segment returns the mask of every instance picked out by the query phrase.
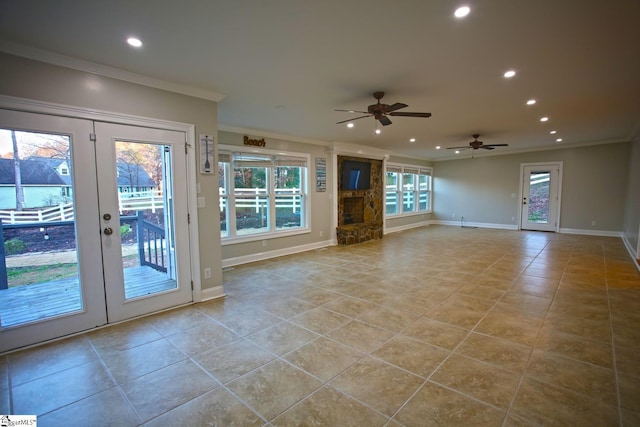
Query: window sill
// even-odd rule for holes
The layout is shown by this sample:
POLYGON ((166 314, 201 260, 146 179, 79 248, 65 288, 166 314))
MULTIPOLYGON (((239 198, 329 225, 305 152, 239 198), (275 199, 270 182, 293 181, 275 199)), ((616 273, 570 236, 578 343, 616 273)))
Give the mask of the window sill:
POLYGON ((223 246, 246 243, 264 240, 276 239, 277 238, 287 237, 305 234, 308 234, 312 231, 308 228, 298 228, 294 230, 286 230, 273 232, 259 233, 244 236, 230 237, 221 237, 221 245, 223 246))

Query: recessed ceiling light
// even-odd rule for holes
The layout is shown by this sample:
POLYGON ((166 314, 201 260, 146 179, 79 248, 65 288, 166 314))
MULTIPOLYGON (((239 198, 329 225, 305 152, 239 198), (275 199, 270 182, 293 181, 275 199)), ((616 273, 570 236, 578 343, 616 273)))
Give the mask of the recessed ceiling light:
POLYGON ((349 128, 353 128, 354 127, 354 123, 350 122, 347 124, 348 129, 349 128))
POLYGON ((414 138, 410 138, 410 140, 408 141, 412 142, 412 143, 416 141, 416 139, 414 138))
POLYGON ((129 37, 128 39, 127 37, 127 42, 130 46, 135 47, 137 48, 142 47, 142 42, 139 38, 135 37, 129 37))
POLYGON ((467 16, 470 12, 470 8, 467 6, 461 6, 455 10, 454 15, 457 18, 462 18, 467 16))
POLYGON ((460 152, 461 151, 457 150, 456 149, 455 154, 459 154, 460 152))
POLYGON ((534 99, 530 99, 525 103, 528 105, 532 105, 536 104, 537 101, 534 99))
POLYGON ((562 142, 562 138, 558 138, 557 137, 556 142, 562 142))
POLYGON ((540 121, 542 122, 546 122, 550 119, 549 118, 545 116, 545 117, 540 118, 540 121))
POLYGON ((376 136, 377 135, 381 133, 381 130, 380 129, 376 129, 375 132, 376 136))
POLYGON ((437 150, 441 149, 441 145, 440 147, 439 145, 434 148, 437 150))
POLYGON ((515 76, 516 74, 517 73, 513 70, 509 70, 505 72, 504 75, 505 78, 511 78, 515 76))
POLYGON ((277 105, 276 108, 279 109, 286 109, 286 106, 282 105, 277 105))
POLYGON ((557 133, 557 131, 556 130, 552 130, 551 129, 550 134, 552 134, 552 135, 557 133))

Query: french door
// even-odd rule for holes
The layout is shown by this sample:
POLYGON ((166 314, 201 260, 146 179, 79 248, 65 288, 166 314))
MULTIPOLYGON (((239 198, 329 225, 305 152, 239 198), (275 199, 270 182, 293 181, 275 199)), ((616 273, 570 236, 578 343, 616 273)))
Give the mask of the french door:
POLYGON ((0 352, 112 323, 192 301, 187 190, 187 173, 184 132, 148 128, 6 110, 0 110, 0 153, 12 153, 0 161, 12 184, 0 189, 0 215, 5 243, 5 253, 0 255, 0 288, 0 352))
POLYGON ((522 196, 520 228, 525 230, 548 231, 558 231, 559 227, 560 197, 562 166, 562 162, 527 164, 521 164, 521 192, 522 196))

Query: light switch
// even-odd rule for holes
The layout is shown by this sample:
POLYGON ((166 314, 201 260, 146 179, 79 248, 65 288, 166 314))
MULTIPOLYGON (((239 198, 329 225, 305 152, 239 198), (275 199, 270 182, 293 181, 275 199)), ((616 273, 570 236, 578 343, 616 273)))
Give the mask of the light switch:
POLYGON ((197 197, 197 207, 200 208, 204 208, 206 205, 205 201, 205 197, 197 197))

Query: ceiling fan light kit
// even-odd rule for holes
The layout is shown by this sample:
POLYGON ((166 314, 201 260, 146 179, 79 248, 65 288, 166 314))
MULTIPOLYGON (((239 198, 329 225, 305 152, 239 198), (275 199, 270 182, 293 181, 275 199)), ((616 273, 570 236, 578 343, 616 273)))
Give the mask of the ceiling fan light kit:
POLYGON ((340 124, 350 122, 364 118, 373 117, 384 126, 392 125, 392 122, 388 116, 408 117, 413 117, 426 118, 431 117, 431 113, 409 112, 399 112, 396 111, 408 107, 408 105, 403 103, 395 103, 391 105, 381 103, 381 100, 384 96, 384 92, 380 91, 372 93, 377 102, 377 103, 368 106, 367 111, 347 110, 337 109, 334 111, 343 112, 365 114, 359 117, 349 119, 337 122, 336 124, 340 124))
POLYGON ((471 149, 475 150, 482 149, 492 150, 498 147, 508 146, 508 144, 487 144, 485 145, 482 141, 478 141, 480 134, 475 134, 471 136, 475 139, 470 142, 468 146, 453 147, 449 147, 446 149, 456 150, 456 154, 457 153, 462 150, 471 149))

